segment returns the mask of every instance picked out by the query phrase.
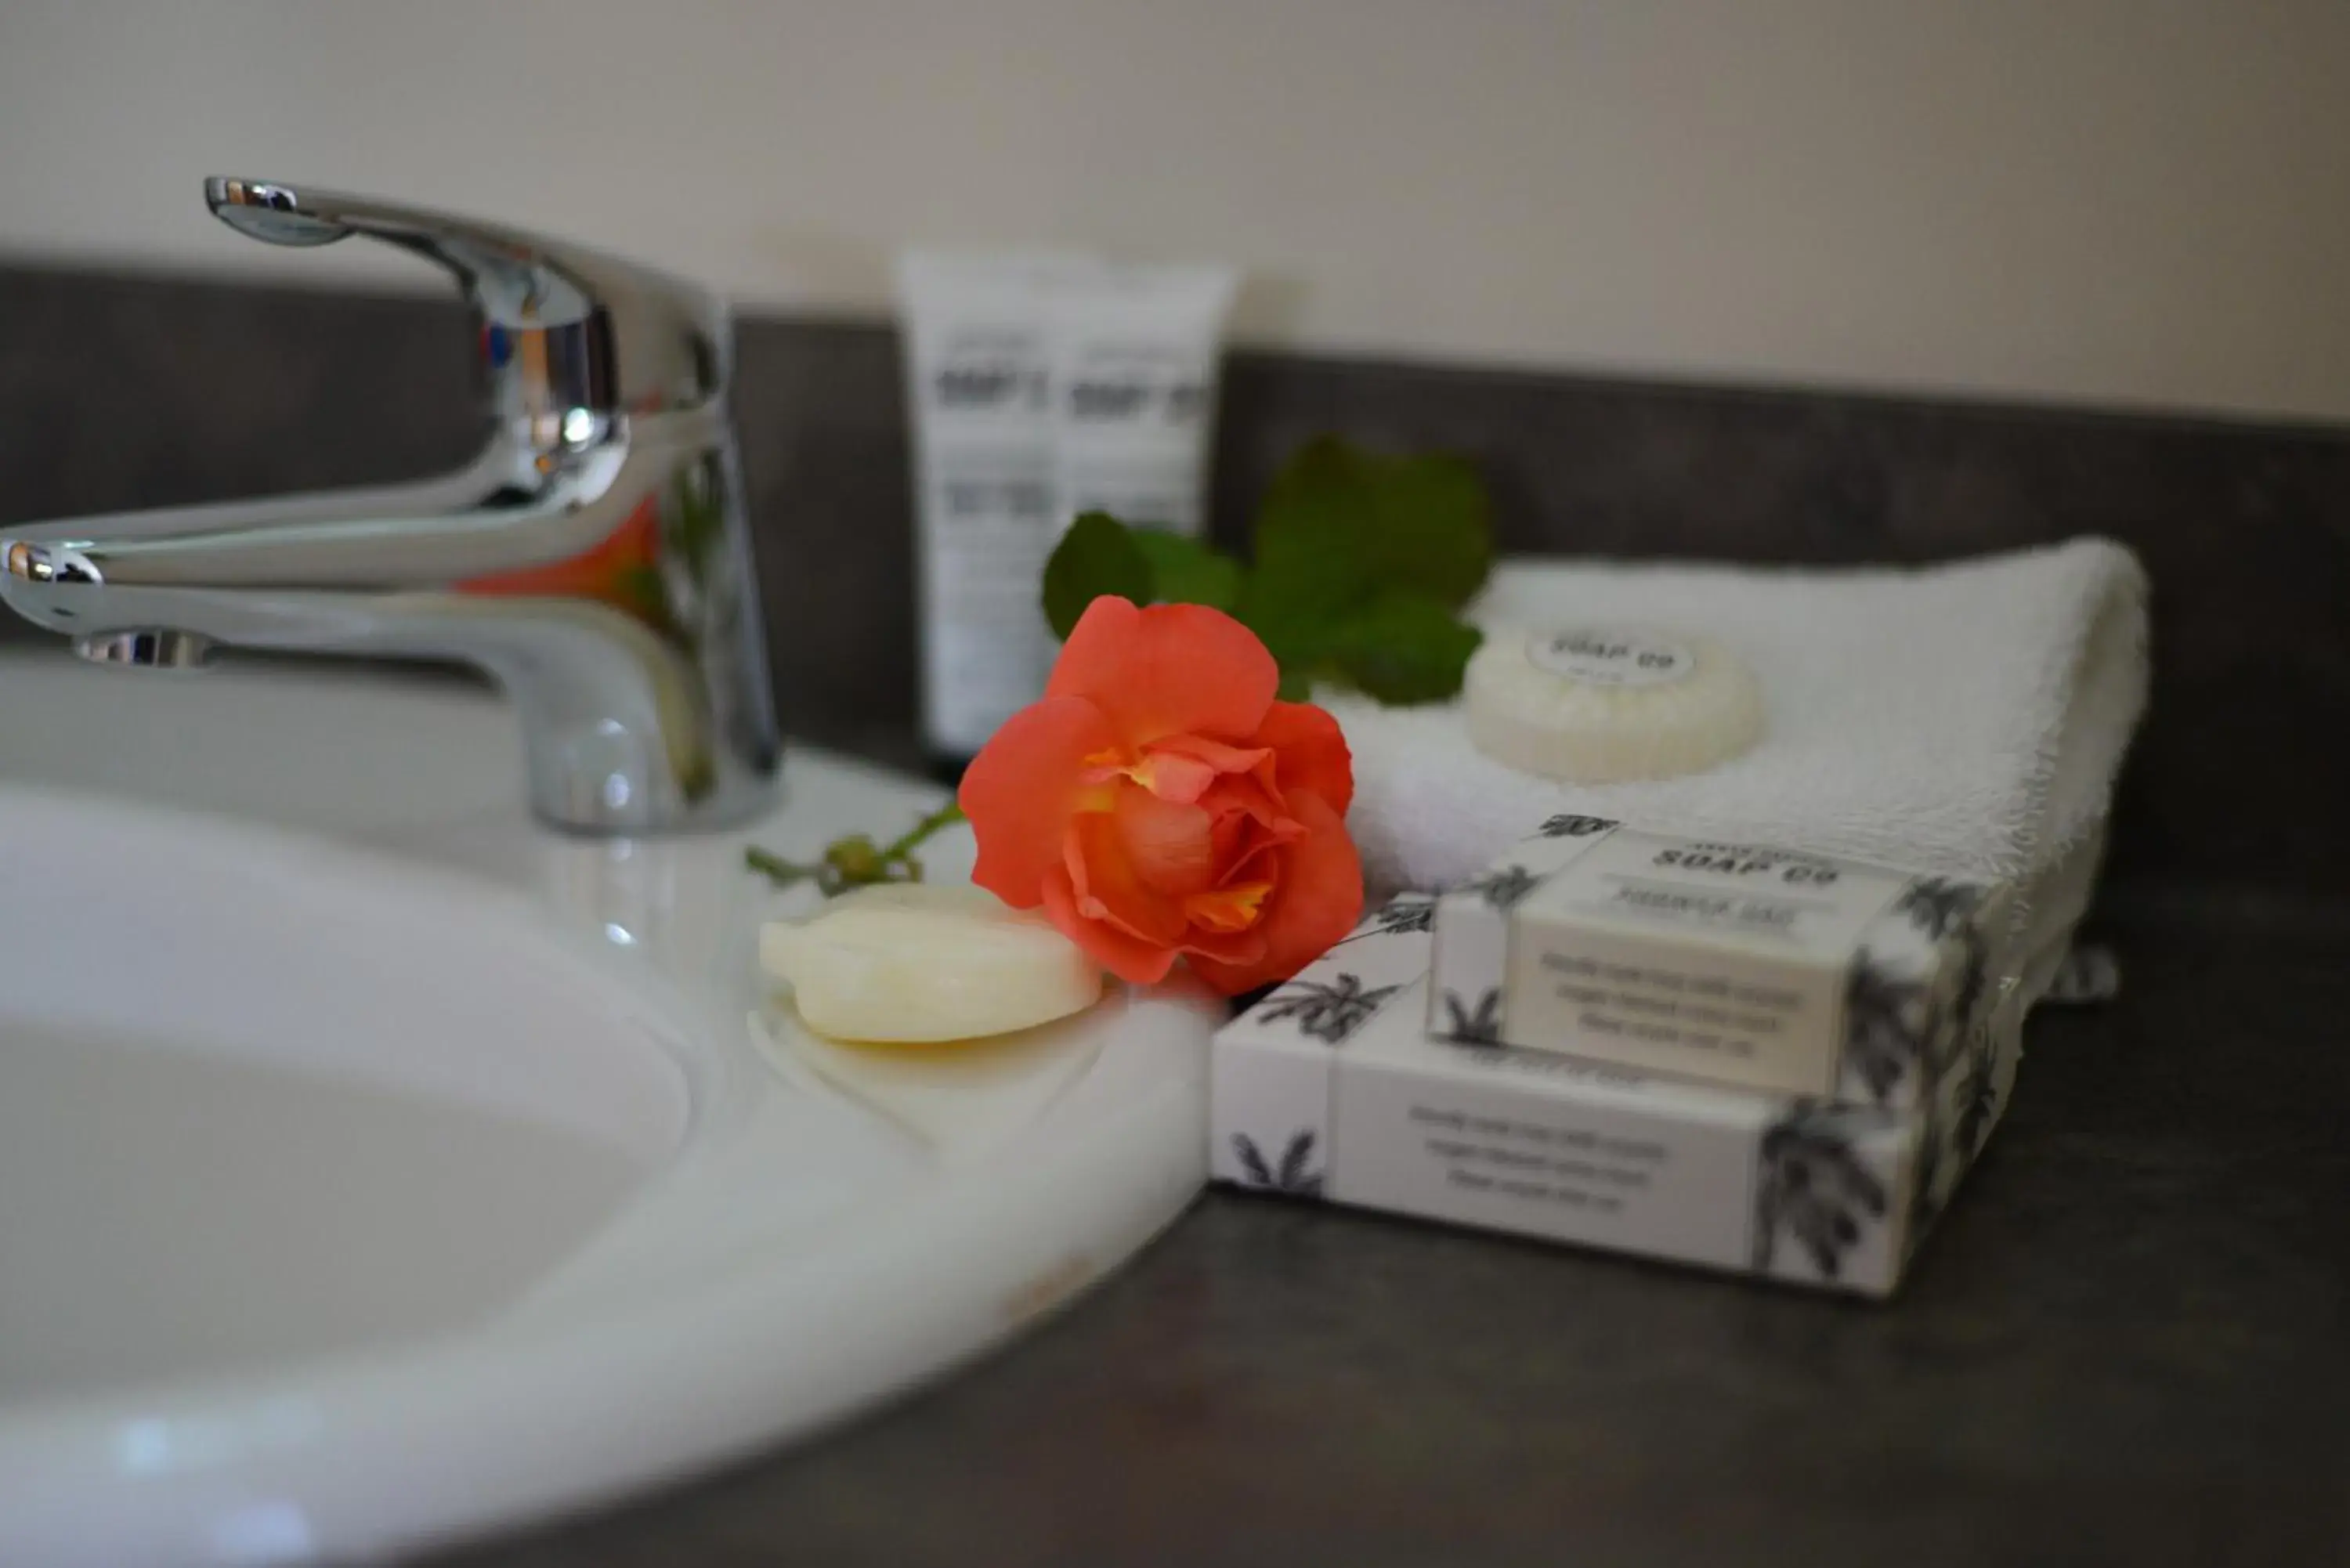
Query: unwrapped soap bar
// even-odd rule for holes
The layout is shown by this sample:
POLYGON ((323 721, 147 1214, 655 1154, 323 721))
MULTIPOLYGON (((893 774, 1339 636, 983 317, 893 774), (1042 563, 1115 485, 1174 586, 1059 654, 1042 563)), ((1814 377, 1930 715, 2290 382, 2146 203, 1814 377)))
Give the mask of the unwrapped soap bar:
POLYGON ((1038 912, 1014 910, 980 888, 912 884, 869 888, 836 898, 810 920, 770 923, 761 930, 761 967, 793 987, 795 1002, 808 1028, 833 1039, 878 1043, 924 1044, 991 1036, 1035 1027, 1088 1007, 1100 996, 1100 969, 1038 912))

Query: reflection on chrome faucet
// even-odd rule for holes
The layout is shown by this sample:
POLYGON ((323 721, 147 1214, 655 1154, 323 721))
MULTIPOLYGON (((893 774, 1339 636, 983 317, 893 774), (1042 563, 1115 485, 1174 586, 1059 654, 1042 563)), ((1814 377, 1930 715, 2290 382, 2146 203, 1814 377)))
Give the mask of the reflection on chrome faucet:
POLYGON ((675 957, 679 863, 675 856, 625 839, 604 842, 546 841, 544 849, 547 897, 559 921, 598 934, 614 946, 639 950, 659 967, 668 968, 675 957))
POLYGON ((600 253, 444 214, 304 187, 216 177, 207 182, 207 202, 230 225, 267 243, 313 246, 360 233, 433 260, 455 274, 480 318, 480 358, 489 394, 492 430, 482 454, 458 472, 411 484, 64 520, 16 529, 0 545, 0 598, 26 618, 69 637, 87 659, 148 669, 201 665, 214 647, 470 661, 495 677, 520 709, 533 807, 545 821, 574 832, 621 834, 727 825, 754 814, 773 779, 779 753, 726 400, 729 358, 725 311, 702 290, 600 253))
POLYGON ((753 968, 745 947, 768 903, 763 889, 742 873, 735 851, 723 840, 691 841, 543 835, 533 841, 534 874, 545 912, 557 928, 627 951, 669 981, 691 991, 733 997, 753 968))

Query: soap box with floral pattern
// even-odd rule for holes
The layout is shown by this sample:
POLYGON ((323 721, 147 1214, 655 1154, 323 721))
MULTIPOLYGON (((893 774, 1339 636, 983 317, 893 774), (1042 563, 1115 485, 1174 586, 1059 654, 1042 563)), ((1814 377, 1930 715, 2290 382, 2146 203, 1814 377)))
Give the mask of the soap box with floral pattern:
POLYGON ((2027 988, 2018 981, 1978 1013, 1978 1028, 1927 1093, 1900 1109, 1700 1085, 1552 1053, 1510 1047, 1474 1029, 1433 1037, 1427 1029, 1436 899, 1408 894, 1369 917, 1352 936, 1219 1031, 1211 1065, 1211 1174, 1247 1188, 1633 1253, 1864 1294, 1886 1295, 2000 1116, 2016 1072, 2027 988))

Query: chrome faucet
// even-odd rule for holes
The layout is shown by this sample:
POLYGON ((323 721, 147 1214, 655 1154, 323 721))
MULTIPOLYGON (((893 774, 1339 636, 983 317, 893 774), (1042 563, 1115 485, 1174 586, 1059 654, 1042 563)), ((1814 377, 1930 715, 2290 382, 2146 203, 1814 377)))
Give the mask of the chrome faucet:
POLYGON ((271 244, 309 247, 363 234, 432 260, 455 275, 473 309, 492 418, 484 450, 461 471, 415 483, 28 524, 0 537, 0 598, 24 618, 65 635, 92 661, 150 668, 193 667, 221 647, 467 662, 490 673, 520 710, 532 808, 552 826, 596 835, 727 826, 755 812, 775 775, 779 752, 726 394, 731 356, 724 306, 699 288, 611 256, 487 223, 312 187, 217 177, 205 182, 208 206, 234 229, 271 244))

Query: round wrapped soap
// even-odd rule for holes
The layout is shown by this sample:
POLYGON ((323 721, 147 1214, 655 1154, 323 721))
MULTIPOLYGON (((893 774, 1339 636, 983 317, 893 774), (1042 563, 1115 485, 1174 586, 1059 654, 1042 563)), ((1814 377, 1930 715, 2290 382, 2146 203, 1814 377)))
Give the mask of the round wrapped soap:
POLYGON ((1762 733, 1763 713, 1759 685, 1752 671, 1724 647, 1708 638, 1648 629, 1581 628, 1550 630, 1492 629, 1468 665, 1463 683, 1468 732, 1478 750, 1516 769, 1568 783, 1604 784, 1663 778, 1708 770, 1748 750, 1762 733))

